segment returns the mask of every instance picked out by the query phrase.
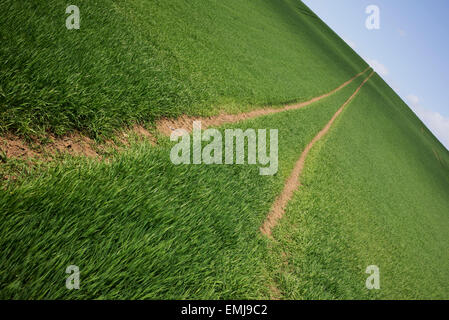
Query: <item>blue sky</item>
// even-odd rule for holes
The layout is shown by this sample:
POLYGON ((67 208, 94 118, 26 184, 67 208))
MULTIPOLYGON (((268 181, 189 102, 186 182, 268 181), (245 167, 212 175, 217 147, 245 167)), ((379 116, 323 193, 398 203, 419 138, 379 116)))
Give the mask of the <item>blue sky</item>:
POLYGON ((412 0, 302 0, 308 6, 368 62, 408 104, 445 146, 449 149, 449 14, 449 0, 412 0), (380 10, 380 30, 369 30, 364 26, 368 15, 365 11, 369 5, 377 5, 380 10))

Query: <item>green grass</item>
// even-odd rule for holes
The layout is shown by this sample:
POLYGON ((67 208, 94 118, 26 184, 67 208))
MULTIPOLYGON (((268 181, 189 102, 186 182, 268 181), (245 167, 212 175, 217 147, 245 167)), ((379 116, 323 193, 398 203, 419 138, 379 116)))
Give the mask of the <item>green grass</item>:
POLYGON ((120 127, 137 122, 150 123, 163 116, 175 117, 181 114, 200 115, 216 114, 220 111, 239 112, 263 105, 275 105, 304 100, 329 91, 365 68, 367 64, 299 1, 287 0, 224 1, 208 0, 177 0, 83 1, 79 4, 81 15, 81 29, 68 31, 65 26, 67 2, 58 0, 32 2, 26 1, 4 0, 0 5, 0 127, 0 133, 13 132, 24 136, 39 135, 51 132, 61 135, 76 129, 93 137, 108 136, 120 127))
MULTIPOLYGON (((367 73, 341 91, 306 108, 279 113, 220 128, 279 129, 279 172, 274 176, 260 176, 258 166, 173 165, 168 157, 173 143, 160 135, 157 146, 135 141, 126 151, 114 153, 108 162, 67 156, 50 163, 8 159, 0 149, 0 174, 16 176, 16 181, 0 181, 0 299, 270 299, 272 286, 278 287, 284 299, 449 298, 449 153, 390 88, 378 76, 372 77, 340 116, 327 136, 315 145, 307 160, 301 186, 288 206, 285 216, 274 230, 275 242, 261 235, 259 228, 304 148, 364 79, 367 73), (79 265, 81 273, 81 290, 71 292, 65 288, 66 266, 79 265), (381 291, 368 291, 365 287, 367 265, 379 265, 381 274, 381 291)), ((328 92, 366 68, 366 63, 298 0, 218 0, 174 0, 86 1, 81 4, 81 31, 65 30, 66 2, 53 0, 38 2, 5 0, 0 3, 0 134, 11 132, 26 137, 51 133, 61 135, 76 130, 97 138, 110 137, 118 128, 138 122, 151 125, 160 117, 242 112, 266 105, 277 106, 310 98, 328 92)))
POLYGON ((279 173, 274 176, 260 176, 258 166, 172 165, 168 155, 173 144, 166 139, 156 148, 146 144, 135 144, 125 153, 119 154, 109 163, 70 158, 36 175, 29 176, 0 192, 0 249, 0 297, 19 299, 57 298, 142 299, 180 299, 269 298, 270 294, 267 284, 273 283, 269 265, 277 265, 267 247, 268 240, 261 236, 259 229, 272 203, 304 147, 325 124, 362 81, 362 77, 338 93, 303 109, 285 112, 230 126, 241 128, 279 128, 279 173), (65 268, 72 264, 81 267, 81 291, 70 291, 65 288, 65 268))
POLYGON ((377 76, 366 85, 345 112, 329 135, 314 148, 306 164, 302 187, 295 195, 287 210, 285 218, 275 232, 275 237, 279 242, 274 252, 285 252, 288 265, 278 268, 276 278, 281 290, 287 299, 368 299, 372 298, 393 299, 449 299, 449 232, 449 153, 427 130, 421 130, 423 125, 410 110, 384 82, 377 76), (370 291, 365 288, 366 268, 370 265, 377 265, 380 269, 381 290, 370 291), (441 162, 434 156, 433 149, 441 156, 441 162))

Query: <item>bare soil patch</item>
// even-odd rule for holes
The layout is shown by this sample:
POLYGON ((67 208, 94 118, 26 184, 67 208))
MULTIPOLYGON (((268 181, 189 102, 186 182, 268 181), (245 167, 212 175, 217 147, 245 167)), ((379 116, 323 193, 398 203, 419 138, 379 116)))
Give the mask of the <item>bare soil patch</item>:
POLYGON ((36 159, 50 161, 58 154, 69 154, 75 156, 82 156, 90 158, 101 159, 103 158, 102 154, 104 150, 111 148, 119 151, 122 146, 129 146, 131 136, 136 136, 140 141, 147 140, 155 145, 155 137, 146 129, 140 125, 134 125, 133 127, 117 133, 116 140, 120 143, 116 143, 112 140, 108 140, 103 143, 99 143, 88 137, 77 132, 65 136, 59 137, 52 135, 45 137, 44 141, 38 138, 33 138, 28 142, 17 136, 12 134, 8 134, 3 137, 0 136, 0 151, 5 155, 7 159, 36 159))

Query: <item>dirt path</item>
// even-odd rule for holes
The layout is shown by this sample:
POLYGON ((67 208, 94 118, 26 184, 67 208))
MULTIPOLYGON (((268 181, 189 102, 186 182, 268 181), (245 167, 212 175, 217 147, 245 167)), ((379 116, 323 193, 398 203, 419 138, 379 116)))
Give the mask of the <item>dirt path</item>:
POLYGON ((102 152, 108 149, 121 150, 121 146, 129 146, 131 137, 134 136, 140 140, 148 140, 155 145, 155 140, 149 131, 139 125, 134 125, 133 127, 118 131, 115 137, 119 144, 115 143, 110 139, 101 144, 96 142, 88 137, 77 132, 73 132, 68 135, 61 137, 57 137, 49 134, 47 143, 42 143, 37 137, 28 142, 21 138, 15 135, 9 134, 0 137, 0 152, 3 152, 7 159, 33 159, 37 160, 50 161, 59 154, 70 154, 74 156, 84 156, 90 158, 102 159, 102 152))
POLYGON ((301 185, 300 178, 304 167, 305 161, 314 144, 327 134, 333 123, 343 110, 352 100, 358 93, 365 83, 370 79, 374 72, 372 72, 338 110, 322 130, 315 136, 302 153, 286 183, 282 192, 275 201, 265 221, 259 230, 266 236, 271 237, 272 235, 272 230, 283 216, 285 212, 286 206, 292 197, 294 193, 301 185))
POLYGON ((201 121, 203 130, 204 129, 211 126, 219 126, 223 124, 236 122, 285 111, 302 108, 327 97, 337 92, 347 86, 370 69, 369 67, 335 89, 327 93, 307 101, 279 108, 265 108, 238 114, 225 114, 209 117, 198 117, 182 116, 176 119, 172 119, 164 118, 157 121, 156 126, 158 130, 167 136, 171 135, 172 131, 179 129, 184 129, 191 133, 192 127, 194 121, 201 121))
MULTIPOLYGON (((105 144, 99 144, 87 137, 77 132, 75 132, 63 137, 49 136, 50 143, 43 144, 37 139, 31 144, 26 142, 19 137, 11 134, 1 137, 0 135, 0 152, 4 153, 7 158, 24 159, 34 159, 51 160, 56 154, 63 153, 94 158, 102 158, 100 150, 110 147, 115 149, 119 149, 115 144, 109 141, 105 144)), ((166 135, 170 135, 173 130, 182 128, 190 132, 192 129, 193 121, 202 121, 203 130, 209 126, 218 126, 227 123, 232 123, 261 116, 304 107, 327 97, 342 89, 351 83, 357 78, 367 72, 370 68, 369 67, 330 92, 305 102, 286 106, 278 109, 270 108, 264 108, 245 113, 231 115, 227 114, 204 118, 183 116, 177 119, 162 119, 156 122, 156 126, 159 131, 166 135)), ((118 132, 116 137, 125 146, 129 144, 128 137, 133 134, 148 140, 155 144, 157 140, 150 132, 138 124, 130 128, 118 132)))

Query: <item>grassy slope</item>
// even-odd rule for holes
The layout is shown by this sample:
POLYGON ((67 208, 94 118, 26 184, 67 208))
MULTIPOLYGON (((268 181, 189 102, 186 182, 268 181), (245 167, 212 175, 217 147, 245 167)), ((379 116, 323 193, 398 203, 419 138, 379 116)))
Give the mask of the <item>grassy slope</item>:
POLYGON ((291 0, 220 1, 214 0, 176 0, 84 1, 80 6, 82 23, 80 31, 68 31, 65 26, 65 1, 55 0, 32 2, 7 0, 0 3, 0 41, 0 133, 11 131, 25 135, 50 131, 60 134, 77 129, 94 136, 109 134, 120 126, 138 121, 146 122, 162 116, 175 116, 181 114, 212 114, 221 110, 237 112, 260 105, 277 104, 306 99, 327 92, 365 68, 366 64, 300 2, 291 0))
POLYGON ((362 81, 362 77, 337 94, 305 108, 256 119, 233 126, 241 128, 279 128, 279 173, 272 177, 261 177, 256 166, 174 166, 169 159, 171 144, 168 140, 157 148, 137 143, 126 154, 119 154, 110 164, 93 162, 83 159, 58 165, 55 169, 44 171, 40 177, 32 177, 8 190, 0 192, 0 247, 2 251, 0 258, 0 298, 261 298, 269 298, 268 285, 273 281, 265 263, 273 258, 267 250, 267 240, 260 235, 259 228, 267 212, 304 147, 362 81), (64 288, 65 268, 72 263, 81 268, 82 290, 72 293, 64 288))
POLYGON ((449 232, 449 153, 427 130, 411 111, 380 78, 376 77, 374 81, 370 81, 345 112, 330 135, 315 148, 306 164, 303 188, 297 192, 287 211, 286 217, 274 234, 280 242, 277 251, 284 251, 288 257, 288 266, 280 269, 277 278, 286 298, 425 298, 449 298, 449 232), (365 270, 368 265, 379 265, 381 274, 381 290, 372 293, 365 289, 365 270), (440 160, 435 156, 434 151, 439 155, 440 160))
MULTIPOLYGON (((280 128, 280 173, 273 177, 260 177, 255 166, 173 166, 168 159, 170 144, 165 140, 159 148, 138 144, 108 164, 74 158, 0 191, 0 298, 269 298, 268 285, 275 281, 287 298, 448 297, 448 189, 449 154, 381 80, 370 80, 338 121, 332 133, 313 150, 306 166, 304 188, 298 191, 275 235, 279 245, 261 237, 258 228, 302 150, 362 79, 338 94, 312 106, 243 123, 238 127, 280 128), (72 293, 64 288, 65 269, 70 263, 81 266, 82 290, 72 293), (364 289, 366 265, 380 265, 382 290, 372 293, 364 289)), ((277 104, 305 99, 329 91, 367 66, 301 3, 292 0, 224 1, 90 1, 81 5, 82 31, 69 32, 65 28, 65 1, 30 2, 4 1, 0 4, 0 116, 0 132, 10 130, 25 135, 48 130, 61 134, 76 128, 94 136, 111 133, 116 127, 136 121, 150 121, 161 116, 215 113, 222 109, 233 113, 266 104, 277 104)))

